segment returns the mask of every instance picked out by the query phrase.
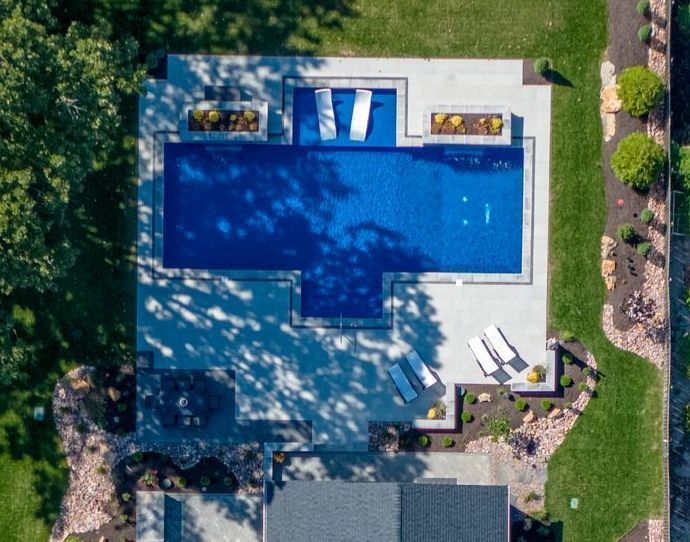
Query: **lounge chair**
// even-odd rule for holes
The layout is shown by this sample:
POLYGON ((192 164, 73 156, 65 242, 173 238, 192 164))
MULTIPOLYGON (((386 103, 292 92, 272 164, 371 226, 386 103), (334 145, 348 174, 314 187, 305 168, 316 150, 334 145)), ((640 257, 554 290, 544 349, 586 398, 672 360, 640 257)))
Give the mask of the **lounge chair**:
POLYGON ((503 384, 512 378, 498 365, 480 337, 474 337, 468 341, 468 346, 474 355, 477 362, 485 377, 492 376, 499 384, 503 384))
POLYGON ((425 389, 435 384, 437 380, 432 373, 426 364, 415 350, 414 350, 406 355, 406 358, 415 375, 424 388, 425 389))
POLYGON ((511 366, 515 371, 520 372, 528 367, 528 364, 520 358, 518 354, 512 349, 499 329, 494 325, 490 325, 484 332, 485 337, 502 362, 511 366))
POLYGON ((316 104, 319 124, 320 137, 322 141, 332 140, 337 138, 335 115, 333 107, 331 89, 319 89, 315 91, 316 104))
POLYGON ((354 141, 365 141, 368 127, 371 106, 372 92, 368 90, 356 89, 350 132, 350 139, 354 141))
POLYGON ((417 393, 412 386, 412 385, 403 371, 400 365, 396 363, 396 364, 389 368, 388 372, 396 386, 398 391, 406 403, 411 401, 417 397, 417 393))

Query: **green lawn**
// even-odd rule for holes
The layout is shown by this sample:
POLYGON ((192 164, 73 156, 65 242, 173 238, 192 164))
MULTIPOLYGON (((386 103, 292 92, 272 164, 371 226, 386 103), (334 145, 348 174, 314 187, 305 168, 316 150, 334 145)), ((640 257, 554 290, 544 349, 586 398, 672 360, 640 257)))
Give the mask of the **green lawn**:
MULTIPOLYGON (((595 398, 550 464, 546 504, 554 520, 562 524, 563 540, 615 540, 642 518, 661 513, 662 491, 660 440, 661 390, 659 374, 649 363, 610 347, 600 327, 604 290, 599 274, 599 240, 605 222, 605 199, 601 161, 601 131, 598 113, 598 64, 606 43, 606 2, 602 0, 396 0, 315 0, 305 5, 298 2, 209 0, 189 2, 179 0, 112 2, 108 0, 59 1, 60 19, 103 17, 117 29, 133 32, 146 53, 160 47, 179 52, 299 53, 335 55, 485 57, 493 58, 549 56, 562 77, 572 85, 554 87, 552 152, 551 319, 556 328, 572 330, 592 350, 604 375, 595 398), (568 510, 570 496, 579 498, 579 510, 568 510)), ((73 228, 81 240, 82 256, 72 275, 52 294, 35 299, 32 305, 41 317, 37 333, 44 347, 29 381, 15 390, 3 392, 0 425, 0 498, 4 504, 0 527, 4 540, 44 540, 57 510, 66 474, 51 424, 42 429, 27 422, 30 405, 48 403, 57 374, 74 363, 131 360, 134 318, 134 276, 132 272, 134 147, 130 138, 114 163, 89 181, 73 228)))

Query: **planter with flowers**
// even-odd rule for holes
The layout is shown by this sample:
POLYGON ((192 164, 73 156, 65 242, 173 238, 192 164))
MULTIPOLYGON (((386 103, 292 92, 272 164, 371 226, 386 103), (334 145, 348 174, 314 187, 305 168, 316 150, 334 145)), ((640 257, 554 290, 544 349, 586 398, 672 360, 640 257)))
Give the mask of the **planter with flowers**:
POLYGON ((510 109, 506 107, 466 105, 438 105, 436 106, 427 106, 424 113, 423 134, 423 140, 425 144, 480 144, 511 145, 511 116, 510 109))
POLYGON ((183 109, 180 120, 180 133, 183 140, 228 140, 251 141, 267 141, 267 102, 252 101, 248 102, 217 102, 205 101, 194 104, 187 104, 183 109))

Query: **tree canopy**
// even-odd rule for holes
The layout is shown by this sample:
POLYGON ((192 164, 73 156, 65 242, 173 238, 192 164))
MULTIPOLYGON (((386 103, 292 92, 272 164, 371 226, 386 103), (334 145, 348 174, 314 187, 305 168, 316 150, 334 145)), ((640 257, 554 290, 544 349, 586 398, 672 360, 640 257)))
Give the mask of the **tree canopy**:
POLYGON ((121 101, 138 92, 145 73, 136 61, 137 43, 131 39, 110 41, 106 27, 72 24, 62 30, 51 15, 49 4, 40 0, 0 0, 0 143, 0 382, 11 380, 32 349, 23 309, 10 300, 23 291, 43 292, 54 287, 56 279, 65 275, 77 256, 68 235, 69 216, 74 212, 74 197, 81 189, 88 174, 103 166, 119 135, 121 101))

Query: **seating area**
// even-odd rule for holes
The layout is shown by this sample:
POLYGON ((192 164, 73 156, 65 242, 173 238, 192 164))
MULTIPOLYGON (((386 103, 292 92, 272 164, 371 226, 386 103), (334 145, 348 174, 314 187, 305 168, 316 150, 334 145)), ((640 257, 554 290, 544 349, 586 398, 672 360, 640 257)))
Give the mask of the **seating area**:
MULTIPOLYGON (((315 96, 320 136, 322 141, 329 141, 337 139, 337 130, 332 91, 329 87, 324 89, 318 89, 314 92, 315 96)), ((372 94, 371 90, 357 89, 355 93, 355 99, 352 114, 349 137, 351 141, 363 142, 366 140, 371 109, 372 94)))
MULTIPOLYGON (((426 364, 415 350, 413 350, 404 357, 407 363, 424 390, 428 389, 439 381, 434 375, 426 364)), ((418 398, 418 394, 410 380, 403 370, 401 363, 396 363, 387 370, 392 379, 398 391, 406 403, 418 398)))
POLYGON ((221 405, 221 397, 215 394, 207 395, 208 384, 205 376, 199 374, 191 375, 187 373, 167 374, 158 377, 159 383, 156 387, 157 392, 149 393, 144 396, 144 402, 145 408, 158 411, 163 427, 203 427, 207 425, 210 411, 219 409, 221 405))
POLYGON ((503 368, 507 365, 511 367, 518 374, 529 366, 508 343, 502 333, 494 324, 484 330, 484 334, 485 340, 478 336, 471 338, 467 344, 481 370, 486 377, 490 377, 497 381, 498 384, 504 384, 513 377, 503 368))

